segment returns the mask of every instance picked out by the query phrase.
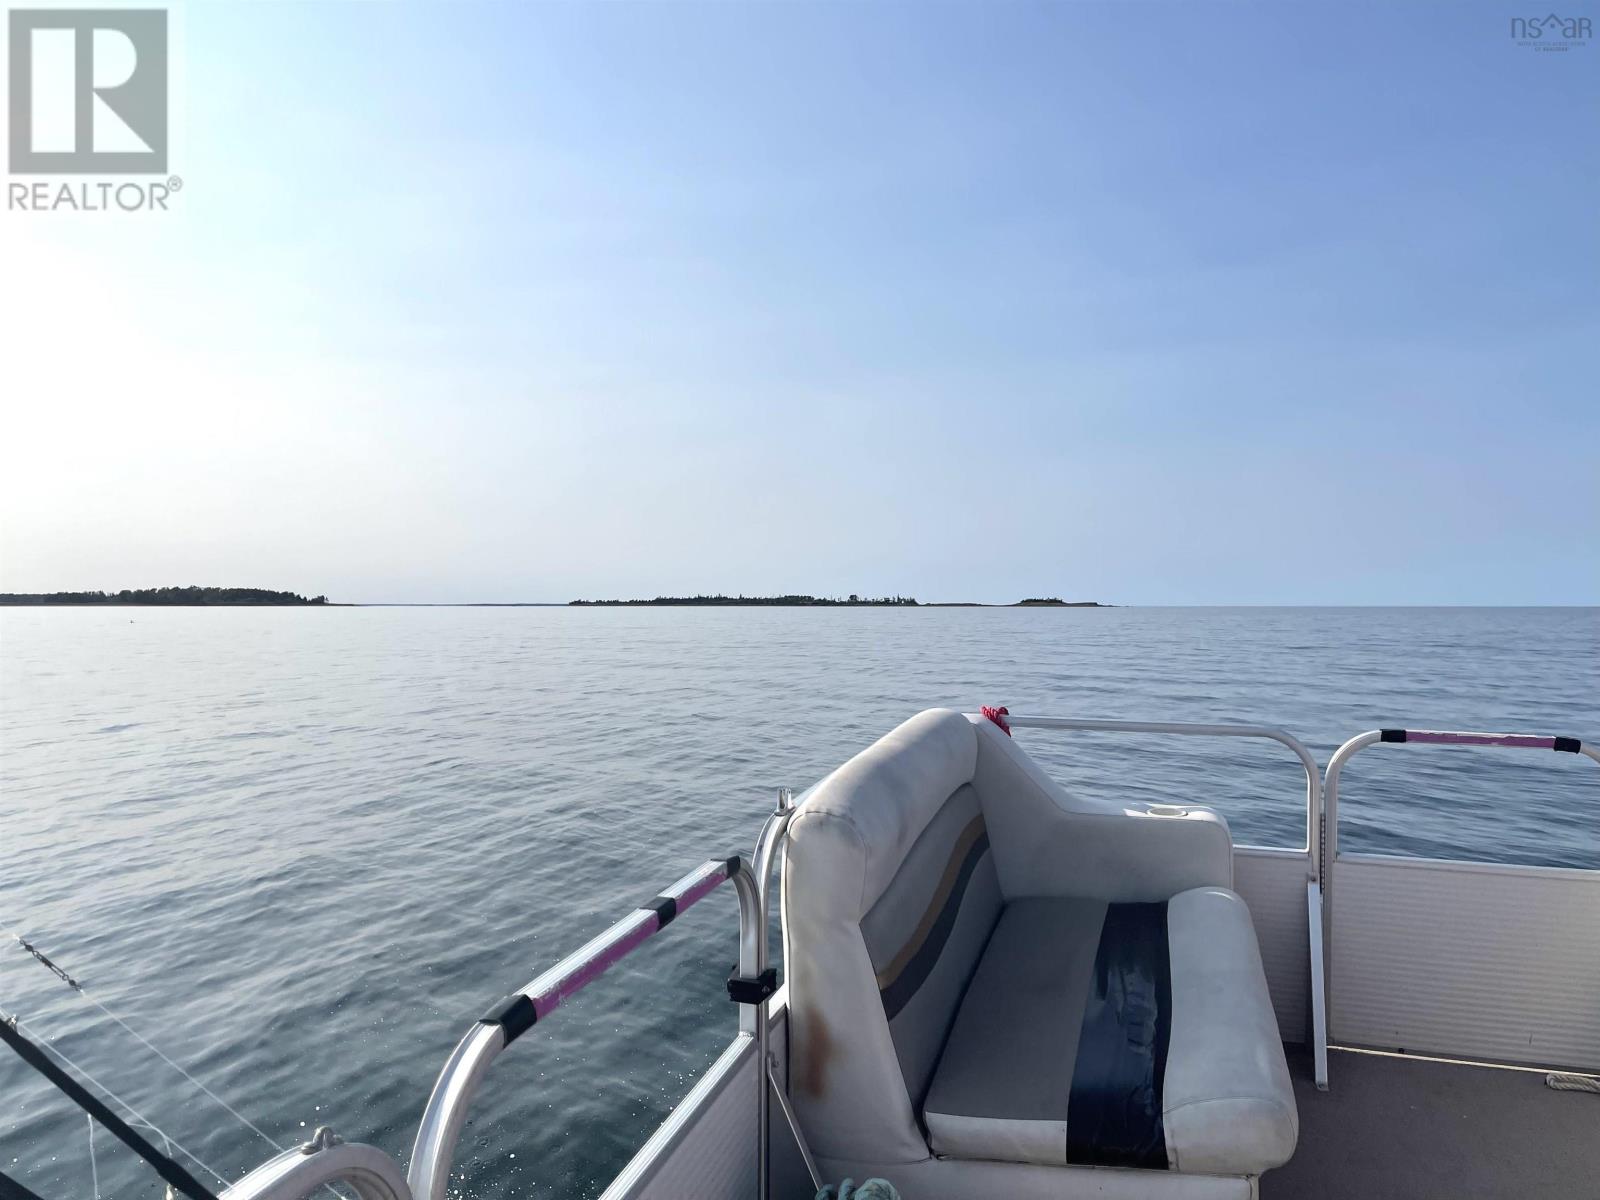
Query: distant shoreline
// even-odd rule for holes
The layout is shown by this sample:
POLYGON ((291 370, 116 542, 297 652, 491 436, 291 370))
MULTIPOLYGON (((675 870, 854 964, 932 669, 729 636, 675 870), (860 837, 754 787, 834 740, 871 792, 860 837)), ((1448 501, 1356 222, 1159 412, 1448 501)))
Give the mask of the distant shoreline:
POLYGON ((252 588, 222 588, 190 586, 149 589, 128 589, 110 592, 0 593, 0 606, 115 606, 158 607, 240 606, 325 606, 329 604, 326 596, 306 597, 296 593, 252 588))
POLYGON ((928 602, 924 607, 949 608, 1110 608, 1119 606, 1093 601, 1068 601, 1056 599, 1030 599, 1008 603, 966 602, 928 602))
POLYGON ((894 596, 877 598, 852 595, 846 598, 830 598, 796 594, 765 597, 741 595, 734 597, 719 594, 688 597, 659 596, 652 599, 573 600, 567 603, 569 607, 861 607, 1014 608, 1018 607, 1089 608, 1112 607, 1095 601, 1066 601, 1056 597, 1030 598, 1015 602, 996 604, 977 602, 921 602, 911 597, 894 596))
POLYGON ((308 597, 295 593, 260 589, 183 587, 100 592, 0 593, 0 606, 23 607, 474 607, 497 608, 544 607, 755 607, 930 608, 1109 608, 1117 606, 1094 601, 1068 601, 1055 597, 1038 597, 1003 603, 960 601, 923 602, 911 597, 821 597, 803 594, 771 596, 730 596, 718 594, 683 597, 667 596, 633 599, 574 600, 566 602, 515 601, 443 602, 332 602, 322 595, 308 597))

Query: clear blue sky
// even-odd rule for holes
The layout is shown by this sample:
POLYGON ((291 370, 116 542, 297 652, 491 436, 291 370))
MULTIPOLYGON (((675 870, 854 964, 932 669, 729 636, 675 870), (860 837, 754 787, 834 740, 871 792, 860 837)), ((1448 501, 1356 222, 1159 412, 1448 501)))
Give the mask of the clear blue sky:
POLYGON ((348 4, 188 4, 181 14, 177 211, 138 219, 0 213, 6 377, 0 459, 0 589, 35 590, 203 583, 288 587, 350 600, 546 600, 707 590, 854 592, 997 600, 1044 593, 1125 603, 1595 603, 1600 583, 1600 40, 1562 55, 1516 47, 1506 4, 348 4))

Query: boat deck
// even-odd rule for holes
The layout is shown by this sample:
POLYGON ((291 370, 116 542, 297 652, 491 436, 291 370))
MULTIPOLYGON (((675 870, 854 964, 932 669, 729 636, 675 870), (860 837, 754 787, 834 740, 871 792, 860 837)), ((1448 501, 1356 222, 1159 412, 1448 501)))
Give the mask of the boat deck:
POLYGON ((1262 1177, 1261 1200, 1468 1200, 1472 1198, 1600 1198, 1600 1095, 1549 1089, 1543 1073, 1338 1050, 1330 1051, 1330 1092, 1317 1092, 1311 1077, 1309 1057, 1290 1057, 1300 1121, 1299 1147, 1289 1164, 1262 1177))

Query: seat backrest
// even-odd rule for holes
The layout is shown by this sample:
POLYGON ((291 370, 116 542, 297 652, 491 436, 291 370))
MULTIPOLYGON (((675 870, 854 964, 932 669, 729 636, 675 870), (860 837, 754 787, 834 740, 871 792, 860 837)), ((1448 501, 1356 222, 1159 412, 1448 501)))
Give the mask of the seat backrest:
POLYGON ((966 717, 946 709, 919 714, 841 767, 816 787, 791 822, 783 882, 785 958, 790 1010, 790 1088, 812 1148, 822 1156, 884 1163, 919 1161, 929 1153, 916 1116, 962 997, 998 916, 1003 901, 984 818, 972 781, 977 759, 977 733, 966 717))

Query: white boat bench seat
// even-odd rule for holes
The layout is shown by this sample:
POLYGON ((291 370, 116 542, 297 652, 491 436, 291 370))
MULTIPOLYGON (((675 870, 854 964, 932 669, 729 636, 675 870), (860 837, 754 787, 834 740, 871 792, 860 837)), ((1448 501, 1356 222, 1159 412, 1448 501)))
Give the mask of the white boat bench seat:
POLYGON ((1207 808, 1120 806, 1066 795, 1002 730, 983 718, 934 709, 912 719, 830 775, 808 796, 791 823, 783 883, 785 952, 790 1018, 790 1091, 810 1145, 829 1176, 881 1174, 918 1200, 994 1193, 1024 1197, 1249 1197, 1259 1174, 1288 1160, 1298 1137, 1293 1093, 1248 911, 1231 887, 1232 847, 1225 822, 1207 808))
POLYGON ((1164 904, 1119 904, 1075 898, 1022 898, 1006 905, 978 965, 933 1076, 923 1115, 932 1151, 945 1156, 1055 1165, 1094 1164, 1250 1176, 1286 1162, 1295 1145, 1295 1111, 1270 1003, 1247 910, 1236 893, 1215 887, 1186 890, 1164 904))

